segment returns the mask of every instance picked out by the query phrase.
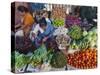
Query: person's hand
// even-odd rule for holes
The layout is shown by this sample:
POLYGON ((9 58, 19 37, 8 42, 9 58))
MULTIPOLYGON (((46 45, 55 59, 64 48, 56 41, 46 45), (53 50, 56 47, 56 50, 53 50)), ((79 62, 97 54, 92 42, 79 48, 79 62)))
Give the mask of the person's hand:
POLYGON ((32 37, 35 37, 35 33, 32 33, 32 37))
POLYGON ((31 36, 32 35, 31 37, 32 41, 35 37, 36 36, 35 33, 32 32, 31 36))
POLYGON ((44 37, 42 41, 45 42, 47 41, 48 37, 45 37, 45 39, 44 37))
POLYGON ((21 27, 21 24, 17 24, 16 26, 15 24, 15 29, 21 27))

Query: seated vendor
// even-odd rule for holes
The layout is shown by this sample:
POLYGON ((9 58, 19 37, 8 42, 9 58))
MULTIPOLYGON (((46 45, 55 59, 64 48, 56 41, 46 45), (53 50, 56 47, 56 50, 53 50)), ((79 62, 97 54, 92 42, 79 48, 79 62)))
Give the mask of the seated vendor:
POLYGON ((20 6, 16 9, 20 12, 20 14, 22 17, 22 22, 21 29, 22 29, 24 33, 24 37, 27 37, 28 36, 32 26, 34 22, 34 18, 33 17, 29 11, 28 8, 27 8, 23 6, 20 6))
POLYGON ((33 33, 32 32, 32 37, 34 37, 34 42, 37 47, 40 45, 42 44, 40 43, 43 43, 47 41, 48 39, 52 38, 52 35, 55 29, 52 25, 47 24, 46 20, 44 19, 46 18, 42 18, 39 22, 38 26, 37 24, 38 29, 37 33, 38 31, 37 37, 35 33, 34 33, 36 29, 36 28, 32 31, 33 33))

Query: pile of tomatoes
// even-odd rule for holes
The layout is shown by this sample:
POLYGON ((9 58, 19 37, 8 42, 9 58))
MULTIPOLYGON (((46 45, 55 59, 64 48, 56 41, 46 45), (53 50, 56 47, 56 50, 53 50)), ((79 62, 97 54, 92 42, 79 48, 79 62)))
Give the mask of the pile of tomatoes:
POLYGON ((78 69, 87 69, 96 68, 97 66, 97 50, 95 49, 87 49, 85 50, 77 51, 72 54, 68 54, 67 61, 68 64, 78 69))

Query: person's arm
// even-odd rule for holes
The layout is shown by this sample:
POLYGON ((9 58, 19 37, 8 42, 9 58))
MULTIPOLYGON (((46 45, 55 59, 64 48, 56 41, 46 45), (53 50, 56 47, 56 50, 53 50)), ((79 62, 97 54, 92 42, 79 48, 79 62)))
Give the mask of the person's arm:
POLYGON ((32 32, 36 34, 38 33, 39 30, 40 32, 40 28, 38 23, 34 28, 32 32))
POLYGON ((53 26, 50 26, 49 32, 47 38, 49 38, 53 36, 54 28, 53 26))
POLYGON ((48 39, 53 36, 54 29, 51 25, 50 27, 48 27, 47 31, 44 32, 44 35, 46 35, 43 40, 44 42, 48 39))
POLYGON ((15 32, 18 32, 16 31, 21 30, 22 24, 18 24, 16 25, 15 26, 15 32))
POLYGON ((15 24, 15 29, 21 26, 21 24, 17 24, 16 26, 15 24))

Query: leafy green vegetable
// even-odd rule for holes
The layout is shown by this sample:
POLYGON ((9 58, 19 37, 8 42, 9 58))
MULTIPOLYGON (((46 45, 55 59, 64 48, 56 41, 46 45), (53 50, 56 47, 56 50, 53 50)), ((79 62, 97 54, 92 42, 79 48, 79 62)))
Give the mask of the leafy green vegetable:
POLYGON ((30 62, 30 56, 29 56, 22 54, 18 53, 20 52, 15 51, 13 53, 12 51, 11 59, 12 63, 11 61, 12 65, 12 67, 16 68, 14 69, 18 69, 22 68, 30 62))
POLYGON ((53 21, 53 25, 56 27, 59 27, 64 25, 64 20, 62 19, 56 19, 53 21))
POLYGON ((90 42, 88 40, 84 40, 84 38, 80 43, 79 48, 82 49, 87 49, 89 46, 90 42))
POLYGON ((52 67, 57 68, 64 68, 62 67, 66 66, 67 63, 66 58, 62 52, 56 52, 58 53, 54 53, 53 55, 50 63, 52 67))
POLYGON ((19 54, 21 55, 15 56, 15 64, 16 68, 21 68, 25 66, 25 65, 29 63, 30 59, 30 57, 23 54, 19 54))
POLYGON ((85 29, 83 32, 83 36, 86 36, 88 33, 85 29))
POLYGON ((43 61, 44 63, 47 59, 47 51, 45 45, 43 45, 36 50, 35 51, 33 55, 31 57, 31 65, 35 67, 36 66, 42 63, 43 61))
POLYGON ((72 40, 70 44, 69 48, 74 49, 78 49, 79 47, 78 42, 77 44, 76 40, 72 40))
POLYGON ((77 40, 81 38, 82 36, 82 31, 80 27, 76 25, 73 25, 69 30, 68 34, 72 39, 76 39, 77 40))
POLYGON ((88 31, 86 37, 85 35, 81 41, 79 47, 80 45, 80 49, 85 49, 89 47, 95 47, 97 44, 97 32, 95 28, 91 29, 93 30, 88 31))

